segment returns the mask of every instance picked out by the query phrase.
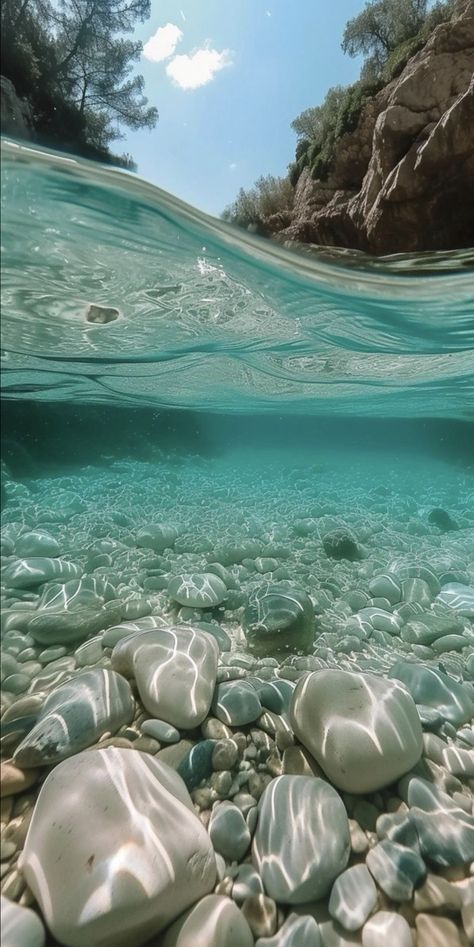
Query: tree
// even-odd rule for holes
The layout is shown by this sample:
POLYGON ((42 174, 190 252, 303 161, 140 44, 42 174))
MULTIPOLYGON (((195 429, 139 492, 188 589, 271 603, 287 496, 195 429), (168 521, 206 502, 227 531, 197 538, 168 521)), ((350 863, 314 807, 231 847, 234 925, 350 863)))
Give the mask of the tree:
POLYGON ((347 22, 343 36, 342 49, 351 56, 362 55, 366 57, 364 68, 372 77, 379 75, 392 52, 403 43, 417 34, 425 22, 427 11, 427 0, 370 0, 360 14, 347 22))

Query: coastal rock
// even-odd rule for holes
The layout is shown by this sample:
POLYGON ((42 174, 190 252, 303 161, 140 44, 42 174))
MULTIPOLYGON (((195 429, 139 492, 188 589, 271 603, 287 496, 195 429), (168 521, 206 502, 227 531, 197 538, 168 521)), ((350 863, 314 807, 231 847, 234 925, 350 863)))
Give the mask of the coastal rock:
POLYGON ((413 700, 404 688, 374 675, 330 669, 313 672, 300 680, 296 687, 290 708, 290 721, 296 735, 337 788, 354 793, 371 792, 388 785, 410 769, 419 760, 422 750, 422 728, 413 700))
POLYGON ((119 641, 112 652, 112 667, 121 674, 135 678, 142 702, 149 713, 179 729, 192 729, 201 723, 209 711, 215 687, 219 650, 215 638, 189 626, 169 626, 165 628, 132 635, 119 641))
POLYGON ((290 650, 297 652, 306 651, 311 647, 314 636, 314 609, 310 598, 304 590, 280 584, 267 584, 258 588, 251 594, 243 616, 243 627, 249 649, 255 654, 264 656, 290 650))
POLYGON ((258 808, 258 821, 252 847, 253 863, 261 875, 266 893, 279 903, 296 904, 325 897, 335 879, 346 866, 350 852, 349 825, 345 808, 336 791, 324 781, 315 777, 297 776, 279 776, 263 791, 258 808))
POLYGON ((54 937, 67 947, 127 947, 132 943, 138 946, 162 930, 198 899, 211 892, 216 880, 215 857, 206 831, 194 813, 191 800, 179 776, 148 754, 115 748, 79 754, 57 766, 46 779, 36 803, 21 859, 21 868, 54 937))
POLYGON ((15 764, 21 767, 33 767, 58 762, 93 744, 107 731, 116 732, 120 726, 128 723, 132 720, 135 704, 129 683, 120 675, 110 670, 95 668, 77 674, 73 679, 62 684, 50 693, 44 703, 35 725, 16 749, 13 757, 15 764))

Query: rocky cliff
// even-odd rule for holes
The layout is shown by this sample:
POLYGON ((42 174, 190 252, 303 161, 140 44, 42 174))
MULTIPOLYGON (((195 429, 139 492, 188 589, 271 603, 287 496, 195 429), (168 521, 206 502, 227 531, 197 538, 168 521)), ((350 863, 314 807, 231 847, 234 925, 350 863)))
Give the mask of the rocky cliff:
POLYGON ((422 50, 410 59, 401 74, 368 102, 362 112, 356 129, 339 140, 333 167, 326 181, 314 181, 307 170, 303 171, 296 186, 292 215, 276 215, 268 220, 268 228, 283 242, 301 241, 334 246, 355 248, 376 254, 459 248, 474 245, 474 1, 469 0, 458 18, 437 27, 422 50))
POLYGON ((33 120, 31 107, 27 101, 19 98, 11 81, 3 76, 0 76, 0 100, 1 112, 0 127, 2 133, 17 138, 24 139, 28 139, 32 137, 32 130, 33 120))

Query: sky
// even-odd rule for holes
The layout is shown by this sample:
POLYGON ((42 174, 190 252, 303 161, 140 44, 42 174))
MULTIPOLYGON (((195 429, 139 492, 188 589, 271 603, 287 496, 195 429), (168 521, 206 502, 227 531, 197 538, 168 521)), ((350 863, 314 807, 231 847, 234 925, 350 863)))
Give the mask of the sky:
POLYGON ((296 137, 290 126, 292 120, 306 108, 321 103, 329 87, 356 81, 362 61, 344 55, 340 46, 345 23, 362 10, 365 0, 175 0, 152 0, 150 19, 137 27, 134 38, 142 40, 144 48, 138 70, 144 75, 146 96, 159 110, 159 122, 153 130, 127 131, 124 140, 116 143, 115 150, 131 152, 138 166, 139 175, 200 209, 217 216, 234 199, 240 187, 250 188, 260 175, 284 175, 294 155, 296 137))

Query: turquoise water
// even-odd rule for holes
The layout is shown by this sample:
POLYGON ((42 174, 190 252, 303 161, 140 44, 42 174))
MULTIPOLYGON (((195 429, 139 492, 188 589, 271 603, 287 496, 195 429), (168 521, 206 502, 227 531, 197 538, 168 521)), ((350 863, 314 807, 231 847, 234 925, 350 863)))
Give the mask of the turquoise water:
POLYGON ((347 251, 312 248, 291 251, 230 228, 131 175, 12 142, 2 143, 2 414, 1 751, 14 789, 2 807, 2 895, 36 913, 22 920, 10 903, 4 915, 9 931, 29 923, 32 942, 58 944, 85 947, 238 943, 251 947, 258 931, 284 930, 278 943, 309 944, 361 943, 365 926, 373 944, 415 943, 415 926, 427 944, 430 920, 414 893, 429 872, 452 880, 454 913, 442 919, 442 936, 469 929, 468 880, 474 849, 472 810, 474 690, 474 272, 469 252, 372 259, 347 251), (162 940, 161 931, 189 908, 185 942, 172 927, 162 940), (387 868, 382 839, 397 842, 387 868), (366 863, 370 874, 344 872, 366 863))

